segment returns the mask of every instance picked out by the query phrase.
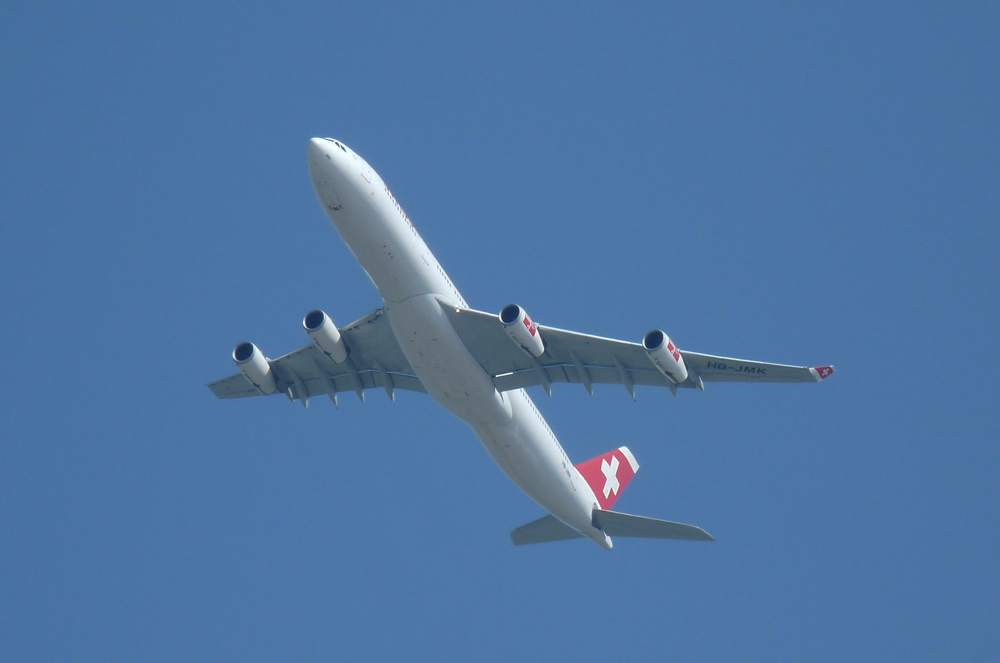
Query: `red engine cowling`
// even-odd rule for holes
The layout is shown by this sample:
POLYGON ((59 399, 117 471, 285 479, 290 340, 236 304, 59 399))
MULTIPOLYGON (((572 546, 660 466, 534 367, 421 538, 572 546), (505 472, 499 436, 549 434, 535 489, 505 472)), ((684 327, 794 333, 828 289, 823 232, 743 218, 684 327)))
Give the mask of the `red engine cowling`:
POLYGON ((676 384, 680 384, 687 380, 688 372, 683 357, 675 345, 662 330, 652 330, 644 336, 642 344, 647 354, 657 369, 676 384))
POLYGON ((276 390, 275 378, 268 362, 261 351, 251 342, 242 342, 234 349, 233 358, 242 374, 258 389, 265 395, 273 394, 276 390))
POLYGON ((321 310, 317 309, 307 313, 303 320, 303 325, 314 344, 333 361, 338 364, 342 363, 346 360, 348 352, 340 333, 330 317, 321 310))
POLYGON ((545 350, 544 343, 536 325, 522 308, 515 304, 510 304, 501 310, 499 318, 507 333, 512 339, 535 357, 541 356, 545 350))

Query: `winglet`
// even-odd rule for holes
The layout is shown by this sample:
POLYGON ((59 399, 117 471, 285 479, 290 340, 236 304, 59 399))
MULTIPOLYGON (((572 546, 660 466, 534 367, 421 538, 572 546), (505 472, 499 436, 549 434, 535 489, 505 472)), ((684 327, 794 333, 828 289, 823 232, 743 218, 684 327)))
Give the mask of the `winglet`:
POLYGON ((817 382, 818 382, 832 375, 835 371, 834 366, 823 366, 809 369, 812 374, 817 382))

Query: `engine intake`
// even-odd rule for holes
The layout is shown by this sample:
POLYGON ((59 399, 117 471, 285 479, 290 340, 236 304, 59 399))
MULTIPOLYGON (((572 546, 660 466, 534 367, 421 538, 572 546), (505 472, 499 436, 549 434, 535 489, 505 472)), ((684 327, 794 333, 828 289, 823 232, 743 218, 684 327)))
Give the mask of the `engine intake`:
POLYGON ((314 344, 328 357, 337 364, 343 363, 347 357, 347 348, 338 329, 332 320, 324 311, 318 309, 308 312, 303 320, 303 325, 314 344))
POLYGON ((644 336, 642 344, 648 356, 657 369, 676 384, 680 384, 687 380, 688 372, 683 357, 675 345, 663 331, 657 329, 649 332, 644 336))
POLYGON ((501 310, 499 318, 510 338, 530 353, 535 357, 541 356, 545 350, 544 343, 536 325, 522 308, 515 304, 510 304, 501 310))
POLYGON ((236 346, 233 353, 233 358, 242 374, 259 390, 266 395, 273 394, 276 390, 276 382, 269 363, 257 346, 250 342, 243 342, 236 346))

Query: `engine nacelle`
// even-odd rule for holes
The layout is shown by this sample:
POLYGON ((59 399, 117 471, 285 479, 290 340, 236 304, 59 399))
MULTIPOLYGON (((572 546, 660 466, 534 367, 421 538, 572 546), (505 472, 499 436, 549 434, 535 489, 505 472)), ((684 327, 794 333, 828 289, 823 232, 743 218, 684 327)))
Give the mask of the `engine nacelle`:
POLYGON ((517 343, 528 351, 535 357, 541 356, 545 350, 544 343, 536 325, 522 308, 515 304, 510 304, 502 309, 499 315, 500 320, 509 336, 517 343))
POLYGON ((662 330, 652 330, 644 336, 642 344, 647 354, 657 369, 676 384, 680 384, 687 380, 688 372, 683 357, 675 345, 662 330))
POLYGON ((338 329, 330 317, 321 310, 317 309, 307 313, 303 320, 303 325, 314 344, 327 356, 337 364, 343 363, 347 357, 347 348, 338 329))
POLYGON ((242 374, 258 389, 265 395, 273 394, 276 390, 276 382, 271 367, 261 351, 253 343, 244 342, 235 347, 233 358, 242 374))

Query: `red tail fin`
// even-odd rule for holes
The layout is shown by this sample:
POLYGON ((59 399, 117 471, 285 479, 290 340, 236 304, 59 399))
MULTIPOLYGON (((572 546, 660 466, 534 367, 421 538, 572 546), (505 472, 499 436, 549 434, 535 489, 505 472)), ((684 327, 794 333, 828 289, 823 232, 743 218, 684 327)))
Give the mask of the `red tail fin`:
POLYGON ((637 461, 627 447, 623 446, 615 450, 575 466, 590 486, 602 510, 610 510, 620 494, 628 484, 639 468, 637 461))

